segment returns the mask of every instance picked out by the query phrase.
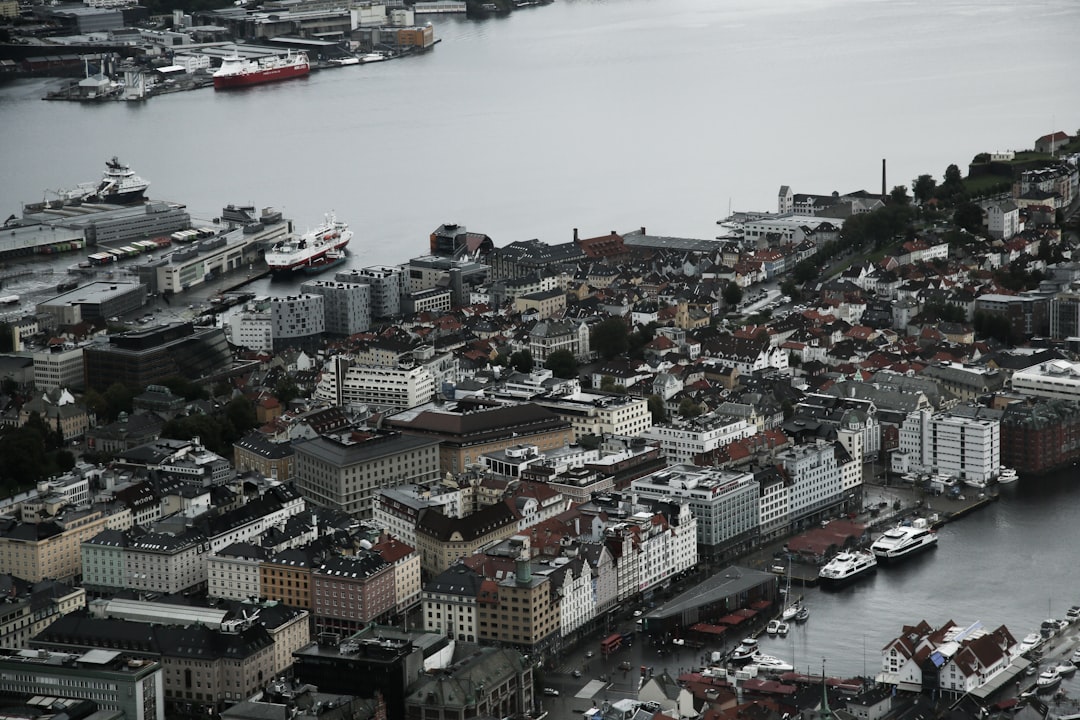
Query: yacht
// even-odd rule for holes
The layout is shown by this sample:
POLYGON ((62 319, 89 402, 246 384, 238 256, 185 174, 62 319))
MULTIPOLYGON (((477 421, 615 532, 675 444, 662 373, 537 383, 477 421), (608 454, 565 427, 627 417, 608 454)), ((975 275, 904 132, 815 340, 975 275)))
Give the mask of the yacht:
POLYGON ((795 602, 787 606, 781 614, 781 619, 784 621, 790 621, 796 619, 799 613, 802 608, 801 601, 795 601, 795 602))
POLYGON ((790 628, 789 623, 781 621, 777 627, 777 634, 781 636, 786 636, 788 633, 790 628))
POLYGON ((1080 663, 1080 649, 1075 650, 1070 658, 1070 662, 1074 664, 1080 663))
POLYGON ((800 606, 794 618, 795 621, 799 623, 806 622, 809 616, 809 612, 808 608, 804 605, 800 605, 800 606))
POLYGON ((1020 644, 1019 651, 1021 654, 1037 647, 1042 643, 1043 637, 1038 633, 1031 633, 1024 637, 1024 638, 1020 644))
POLYGON ((879 562, 884 563, 896 562, 925 550, 936 547, 938 540, 936 533, 931 529, 925 518, 916 518, 910 526, 898 526, 887 531, 872 543, 871 550, 879 562))
POLYGON ((753 655, 750 660, 750 664, 755 665, 760 671, 773 672, 789 672, 794 669, 793 665, 773 656, 765 655, 758 652, 753 655))
POLYGON ((748 637, 742 640, 740 644, 736 647, 732 653, 731 658, 732 662, 742 662, 749 661, 758 651, 758 642, 756 638, 748 637))
POLYGON ((780 625, 783 624, 780 620, 774 619, 769 621, 766 630, 767 634, 772 635, 778 635, 780 625))
POLYGON ((1077 669, 1076 665, 1072 662, 1068 660, 1059 663, 1055 668, 1060 676, 1065 677, 1072 675, 1077 669))
POLYGON ((1018 472, 1014 469, 1002 466, 997 481, 1000 484, 1009 484, 1015 482, 1018 478, 1018 472))
POLYGON ((1057 667, 1050 667, 1041 672, 1036 681, 1036 686, 1039 691, 1047 691, 1057 686, 1061 681, 1061 675, 1057 667))
POLYGON ((841 552, 820 569, 818 579, 823 589, 843 586, 859 578, 872 573, 876 571, 877 559, 873 553, 860 550, 848 552, 841 552))

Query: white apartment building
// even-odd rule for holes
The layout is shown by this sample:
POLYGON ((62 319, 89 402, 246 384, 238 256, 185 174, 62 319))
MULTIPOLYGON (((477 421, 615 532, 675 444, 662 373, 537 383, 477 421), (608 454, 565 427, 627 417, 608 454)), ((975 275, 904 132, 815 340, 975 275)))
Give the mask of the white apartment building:
POLYGON ((472 487, 458 488, 438 484, 431 487, 422 487, 414 485, 400 485, 381 489, 373 505, 373 522, 394 537, 413 547, 416 547, 415 529, 417 520, 421 511, 429 508, 436 509, 446 517, 462 518, 472 510, 472 487))
POLYGON ((691 464, 696 455, 706 453, 757 433, 757 428, 743 419, 709 413, 690 420, 679 419, 671 422, 652 426, 642 432, 642 437, 659 442, 662 451, 670 464, 691 464))
POLYGON ((631 484, 632 491, 642 498, 661 500, 676 500, 687 504, 696 521, 697 541, 703 553, 710 553, 740 541, 746 541, 756 532, 759 525, 759 484, 751 473, 731 471, 682 464, 671 466, 645 477, 634 480, 631 484))
POLYGON ((235 345, 259 352, 270 352, 273 347, 273 335, 271 315, 267 306, 260 307, 253 305, 232 317, 230 324, 230 341, 235 345))
POLYGON ((579 557, 572 560, 564 557, 557 557, 544 564, 534 564, 531 571, 534 576, 549 576, 554 584, 561 573, 561 585, 555 584, 561 591, 559 603, 560 625, 560 633, 565 639, 588 622, 595 616, 596 612, 591 573, 588 565, 579 557))
POLYGON ((320 295, 324 298, 325 332, 340 335, 349 335, 367 331, 371 326, 371 287, 365 284, 318 280, 305 282, 301 286, 301 293, 313 295, 320 295))
POLYGON ((235 543, 224 548, 219 552, 207 557, 208 597, 243 601, 253 598, 257 599, 261 597, 260 573, 259 564, 266 559, 267 553, 263 548, 245 543, 235 543))
POLYGON ((325 369, 315 391, 316 399, 329 401, 339 405, 366 405, 377 411, 400 410, 411 408, 431 400, 436 390, 434 379, 429 369, 423 366, 401 367, 373 367, 353 364, 346 356, 337 356, 325 369))
POLYGON ((478 637, 477 626, 477 601, 483 576, 462 563, 457 563, 433 578, 424 587, 422 593, 422 613, 425 631, 443 634, 456 640, 472 642, 478 637))
POLYGON ((1000 422, 996 419, 980 417, 967 417, 949 414, 932 414, 927 410, 920 410, 909 413, 899 431, 899 450, 893 456, 893 469, 899 472, 926 472, 952 477, 971 485, 982 486, 997 477, 1000 472, 1000 422))
POLYGON ((558 397, 533 399, 533 401, 551 410, 572 424, 575 439, 579 440, 586 435, 604 435, 637 436, 650 429, 652 422, 647 399, 624 395, 610 395, 578 391, 572 394, 558 397))
POLYGON ((34 383, 37 390, 46 391, 61 388, 80 388, 84 386, 83 347, 49 352, 41 352, 33 354, 34 383))
POLYGON ((789 521, 796 522, 814 517, 843 501, 844 493, 841 480, 841 471, 837 464, 833 444, 819 440, 815 443, 790 447, 778 453, 776 457, 793 482, 789 487, 789 521))
POLYGON ((176 594, 205 584, 207 579, 206 558, 210 551, 208 540, 200 532, 188 531, 181 534, 150 533, 134 538, 129 538, 124 556, 126 587, 135 590, 151 591, 166 594, 176 594))
POLYGON ((1014 392, 1030 396, 1070 400, 1080 400, 1080 364, 1059 359, 1041 363, 1035 366, 1014 372, 1012 376, 1012 388, 1014 392))
POLYGON ((761 489, 759 501, 759 536, 764 539, 786 534, 791 516, 791 496, 788 479, 773 467, 755 473, 755 478, 761 489))
POLYGON ((592 583, 593 603, 597 613, 601 613, 614 606, 618 599, 618 572, 610 550, 603 543, 585 542, 580 545, 581 555, 588 564, 591 573, 594 579, 592 583))
POLYGON ((637 524, 641 552, 638 558, 638 592, 649 591, 674 575, 698 564, 698 554, 696 521, 687 503, 681 503, 676 523, 669 525, 666 519, 656 518, 652 513, 640 512, 632 516, 632 521, 637 524))

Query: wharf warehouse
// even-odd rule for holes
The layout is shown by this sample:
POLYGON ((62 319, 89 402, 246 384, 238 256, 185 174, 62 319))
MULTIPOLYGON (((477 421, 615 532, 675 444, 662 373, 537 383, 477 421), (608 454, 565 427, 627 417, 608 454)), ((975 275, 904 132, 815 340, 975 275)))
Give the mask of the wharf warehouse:
POLYGON ((101 320, 130 313, 145 305, 147 298, 147 286, 140 283, 98 281, 59 295, 38 305, 37 309, 38 313, 46 313, 55 317, 57 325, 74 325, 86 320, 101 320))
POLYGON ((184 206, 176 203, 152 202, 144 205, 126 206, 90 204, 36 207, 31 212, 24 212, 23 218, 5 226, 0 234, 0 258, 46 252, 43 248, 81 240, 84 247, 117 243, 163 235, 189 228, 192 221, 184 206))

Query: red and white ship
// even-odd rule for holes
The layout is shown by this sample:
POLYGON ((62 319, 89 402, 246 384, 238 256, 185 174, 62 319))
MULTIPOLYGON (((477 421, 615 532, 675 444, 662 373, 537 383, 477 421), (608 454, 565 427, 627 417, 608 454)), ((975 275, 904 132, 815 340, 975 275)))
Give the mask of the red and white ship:
POLYGON ((214 89, 227 89, 283 80, 305 76, 310 72, 310 65, 306 53, 300 52, 283 57, 275 56, 253 59, 249 59, 233 56, 224 58, 221 67, 213 73, 214 89))
POLYGON ((274 272, 288 272, 305 268, 318 261, 322 263, 322 258, 332 251, 339 251, 346 247, 354 235, 346 223, 339 221, 331 212, 322 225, 298 237, 291 237, 275 244, 264 256, 270 270, 274 272))

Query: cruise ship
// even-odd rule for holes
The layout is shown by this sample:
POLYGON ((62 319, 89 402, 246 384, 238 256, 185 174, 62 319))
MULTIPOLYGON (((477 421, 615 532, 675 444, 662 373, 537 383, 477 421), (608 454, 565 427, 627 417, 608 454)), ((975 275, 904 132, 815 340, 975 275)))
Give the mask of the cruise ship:
POLYGON ((841 552, 820 569, 818 579, 823 588, 837 588, 848 584, 861 577, 871 574, 876 571, 877 559, 872 552, 861 550, 846 552, 841 552))
POLYGON ((887 531, 871 544, 871 550, 879 562, 885 563, 896 562, 915 554, 936 547, 938 540, 936 533, 930 528, 926 520, 918 517, 910 526, 898 526, 887 531))
POLYGON ((322 225, 298 237, 291 237, 275 244, 265 255, 266 263, 271 271, 278 273, 304 269, 313 265, 318 266, 326 263, 325 257, 329 253, 339 251, 346 247, 354 235, 347 224, 338 220, 331 212, 322 225))

